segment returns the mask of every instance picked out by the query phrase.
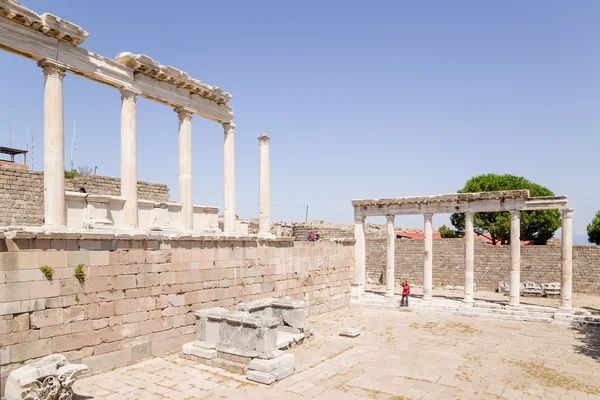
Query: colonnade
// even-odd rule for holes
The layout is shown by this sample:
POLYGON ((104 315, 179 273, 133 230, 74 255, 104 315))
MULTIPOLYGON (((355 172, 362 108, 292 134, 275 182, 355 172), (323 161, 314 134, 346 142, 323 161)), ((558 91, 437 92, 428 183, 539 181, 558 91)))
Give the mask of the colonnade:
MULTIPOLYGON (((561 275, 561 297, 560 308, 564 310, 572 310, 572 208, 562 208, 561 275)), ((519 306, 520 302, 520 210, 512 210, 510 220, 510 283, 509 306, 519 306)), ((474 239, 473 212, 465 212, 465 248, 464 303, 470 304, 474 302, 474 239)), ((433 244, 432 213, 424 213, 424 258, 423 281, 423 301, 432 301, 433 253, 433 244)), ((364 290, 366 286, 366 252, 365 229, 365 215, 355 215, 355 282, 364 290)), ((387 260, 385 273, 386 277, 386 297, 394 297, 395 255, 395 243, 396 235, 394 225, 394 215, 386 215, 387 221, 387 260)))
MULTIPOLYGON (((44 217, 45 225, 51 227, 65 227, 67 223, 64 183, 64 121, 63 98, 63 81, 67 68, 59 62, 51 59, 44 59, 37 64, 43 69, 45 79, 44 90, 44 217)), ((121 195, 125 200, 124 207, 126 228, 138 228, 136 109, 136 99, 140 93, 131 88, 123 87, 121 91, 121 195)), ((192 117, 195 111, 179 105, 175 110, 179 119, 178 142, 178 185, 179 201, 182 205, 181 218, 181 228, 190 231, 193 227, 192 145, 192 117)), ((235 123, 224 123, 224 183, 224 233, 232 233, 236 231, 235 188, 234 137, 235 123)))

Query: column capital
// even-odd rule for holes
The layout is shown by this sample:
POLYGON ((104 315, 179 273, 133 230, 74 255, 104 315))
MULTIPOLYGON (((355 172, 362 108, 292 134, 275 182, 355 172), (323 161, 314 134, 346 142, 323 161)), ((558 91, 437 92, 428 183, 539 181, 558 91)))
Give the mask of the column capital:
POLYGON ((355 223, 364 223, 366 216, 362 215, 354 215, 355 223))
POLYGON ((191 121, 193 116, 196 112, 192 109, 181 106, 179 107, 174 108, 174 110, 178 115, 180 121, 184 120, 191 121))
POLYGON ((223 126, 224 132, 225 135, 229 134, 233 134, 236 126, 233 122, 229 122, 231 123, 223 123, 222 126, 223 126))
POLYGON ((395 218, 395 215, 386 215, 386 218, 387 222, 394 222, 395 218))
POLYGON ((474 216, 474 212, 473 212, 467 211, 469 212, 465 212, 465 219, 467 219, 472 220, 474 216))
POLYGON ((54 60, 48 59, 44 59, 39 61, 37 65, 42 68, 45 76, 49 76, 56 77, 62 80, 64 78, 67 67, 64 65, 54 60))
POLYGON ((262 134, 257 137, 261 145, 262 144, 268 144, 270 140, 270 138, 269 136, 265 134, 262 134))
POLYGON ((424 213, 423 215, 425 219, 432 219, 432 218, 434 214, 432 213, 424 213))
POLYGON ((570 208, 565 208, 560 210, 563 218, 572 218, 572 216, 574 209, 570 208))
POLYGON ((521 211, 519 210, 510 210, 509 212, 511 216, 511 219, 520 218, 520 215, 521 211))
POLYGON ((121 100, 124 101, 133 101, 135 104, 138 95, 142 93, 134 89, 126 87, 124 87, 120 89, 119 90, 121 94, 121 100))

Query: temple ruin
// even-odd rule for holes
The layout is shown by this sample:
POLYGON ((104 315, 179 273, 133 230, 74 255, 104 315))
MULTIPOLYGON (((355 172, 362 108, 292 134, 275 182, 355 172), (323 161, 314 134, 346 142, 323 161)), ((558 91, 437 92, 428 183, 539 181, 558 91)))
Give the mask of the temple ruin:
POLYGON ((387 241, 386 296, 394 297, 394 245, 396 237, 394 227, 395 215, 411 215, 422 214, 424 218, 424 241, 423 300, 432 300, 432 214, 447 213, 465 213, 465 256, 464 303, 473 304, 474 278, 474 242, 473 213, 478 212, 510 211, 510 239, 511 261, 509 305, 514 306, 520 305, 520 212, 557 209, 562 213, 562 233, 561 250, 562 254, 561 285, 561 310, 568 311, 572 310, 572 217, 573 209, 569 208, 566 196, 539 197, 530 197, 528 190, 515 190, 494 192, 446 194, 442 195, 376 199, 353 200, 355 223, 355 275, 354 296, 361 296, 366 286, 365 217, 385 216, 387 220, 387 241))

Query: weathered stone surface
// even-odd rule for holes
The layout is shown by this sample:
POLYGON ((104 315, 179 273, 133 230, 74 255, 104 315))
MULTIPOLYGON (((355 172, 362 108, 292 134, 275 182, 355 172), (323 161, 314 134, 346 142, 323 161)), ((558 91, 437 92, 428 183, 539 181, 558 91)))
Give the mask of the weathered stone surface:
POLYGON ((304 329, 305 325, 305 315, 304 308, 297 309, 282 309, 282 315, 284 324, 294 328, 300 329, 304 329))
POLYGON ((360 334, 360 330, 356 328, 342 328, 340 331, 339 335, 342 336, 353 338, 359 336, 360 334))
POLYGON ((254 370, 264 372, 270 372, 277 369, 285 367, 295 366, 295 355, 291 353, 285 353, 273 359, 266 360, 262 359, 254 359, 250 362, 249 366, 249 370, 254 370))
POLYGON ((88 369, 86 365, 80 364, 70 364, 66 357, 60 354, 54 354, 45 357, 36 362, 17 369, 11 372, 7 380, 5 391, 6 400, 19 400, 23 399, 22 392, 31 393, 32 398, 37 398, 34 394, 40 392, 46 388, 53 387, 57 393, 55 397, 40 397, 40 399, 47 400, 58 400, 60 395, 69 395, 64 399, 70 399, 70 389, 76 378, 77 374, 88 369), (44 382, 45 378, 51 376, 56 377, 48 382, 44 382))
POLYGON ((246 374, 246 378, 251 381, 269 385, 275 382, 275 377, 272 375, 268 373, 255 370, 248 370, 246 374))
POLYGON ((285 366, 275 370, 271 371, 270 374, 274 377, 276 381, 278 381, 292 375, 294 373, 295 369, 295 365, 291 365, 293 366, 285 366))
POLYGON ((184 344, 182 348, 182 352, 188 355, 192 355, 206 359, 212 359, 217 357, 217 351, 214 349, 214 345, 202 342, 197 340, 193 342, 184 344), (213 348, 208 347, 212 345, 213 348))

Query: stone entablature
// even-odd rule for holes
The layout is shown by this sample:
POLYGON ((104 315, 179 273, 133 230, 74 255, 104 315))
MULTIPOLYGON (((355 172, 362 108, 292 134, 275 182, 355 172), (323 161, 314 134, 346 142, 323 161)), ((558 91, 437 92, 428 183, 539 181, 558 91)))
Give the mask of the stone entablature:
POLYGON ((141 54, 135 54, 128 52, 124 52, 118 54, 115 60, 118 63, 132 68, 137 72, 145 74, 157 79, 188 90, 193 94, 197 94, 221 104, 225 104, 231 100, 231 94, 222 90, 221 88, 214 86, 210 86, 199 80, 189 77, 187 73, 173 67, 162 65, 148 56, 141 54))
POLYGON ((21 4, 13 0, 0 0, 0 42, 6 50, 39 61, 46 59, 56 60, 65 70, 117 88, 130 88, 141 96, 173 107, 182 106, 188 107, 204 117, 220 123, 231 122, 233 118, 232 109, 226 104, 232 96, 218 88, 189 77, 186 73, 169 66, 163 66, 146 56, 121 52, 115 61, 76 46, 83 43, 88 35, 81 27, 51 14, 39 15, 21 4))
POLYGON ((39 15, 13 0, 0 0, 0 15, 25 26, 39 31, 49 36, 69 43, 75 46, 82 44, 88 38, 88 33, 79 26, 48 13, 39 15))
POLYGON ((397 215, 407 215, 429 213, 454 213, 477 212, 506 211, 516 210, 523 211, 554 209, 560 209, 567 206, 567 196, 531 197, 528 189, 504 191, 473 193, 458 193, 429 196, 417 196, 392 198, 352 200, 356 215, 361 216, 397 215))

